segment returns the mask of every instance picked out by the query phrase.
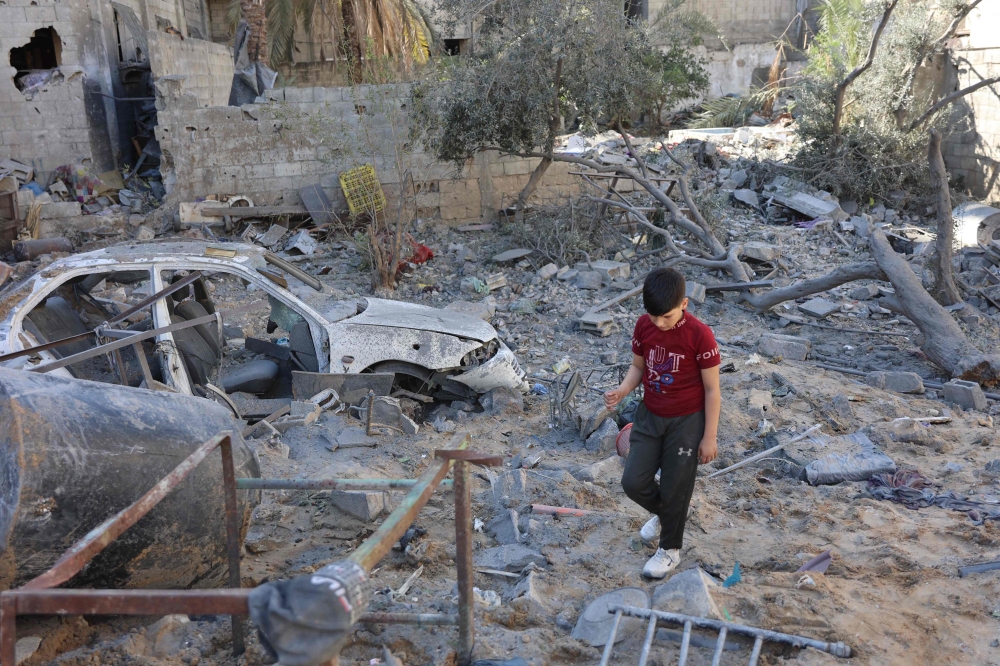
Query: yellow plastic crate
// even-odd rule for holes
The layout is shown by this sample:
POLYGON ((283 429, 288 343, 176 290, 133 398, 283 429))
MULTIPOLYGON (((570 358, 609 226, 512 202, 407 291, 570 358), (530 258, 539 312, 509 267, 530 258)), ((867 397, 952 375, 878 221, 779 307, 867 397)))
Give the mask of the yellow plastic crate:
POLYGON ((339 179, 342 188, 352 215, 358 215, 362 213, 378 213, 385 208, 386 200, 373 165, 369 163, 341 173, 339 179))

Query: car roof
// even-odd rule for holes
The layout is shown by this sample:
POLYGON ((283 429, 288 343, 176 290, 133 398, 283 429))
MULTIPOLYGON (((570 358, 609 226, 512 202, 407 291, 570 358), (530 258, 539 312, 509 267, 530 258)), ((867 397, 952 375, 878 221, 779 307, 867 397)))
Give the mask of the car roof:
POLYGON ((247 259, 262 257, 268 251, 264 248, 246 243, 225 243, 190 240, 180 240, 122 243, 87 252, 74 254, 57 260, 41 269, 47 272, 79 267, 87 264, 99 265, 111 263, 139 263, 169 260, 203 260, 207 258, 217 261, 236 261, 243 264, 247 259), (236 252, 236 257, 230 258, 206 253, 210 248, 225 251, 236 252), (237 257, 246 257, 241 262, 237 257))

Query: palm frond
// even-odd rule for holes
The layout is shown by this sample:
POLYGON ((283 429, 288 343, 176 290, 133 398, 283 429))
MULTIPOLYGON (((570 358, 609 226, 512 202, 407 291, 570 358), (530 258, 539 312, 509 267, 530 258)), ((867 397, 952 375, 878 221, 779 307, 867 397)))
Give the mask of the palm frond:
POLYGON ((269 60, 273 63, 290 60, 291 48, 293 43, 296 24, 296 15, 294 0, 269 0, 265 8, 265 17, 267 29, 266 35, 269 55, 269 60))
POLYGON ((694 115, 686 126, 692 129, 703 129, 723 127, 737 127, 743 125, 755 111, 761 110, 767 102, 773 100, 778 92, 778 88, 760 88, 751 90, 747 95, 739 97, 733 96, 724 97, 706 101, 702 103, 702 111, 694 115))
POLYGON ((229 0, 227 7, 226 18, 231 34, 235 34, 239 22, 243 17, 242 7, 240 0, 229 0))

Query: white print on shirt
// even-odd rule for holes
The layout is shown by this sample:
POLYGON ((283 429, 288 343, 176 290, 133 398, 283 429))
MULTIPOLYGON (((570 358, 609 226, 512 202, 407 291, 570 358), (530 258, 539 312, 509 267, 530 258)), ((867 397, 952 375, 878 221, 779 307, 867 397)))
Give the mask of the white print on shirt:
POLYGON ((711 350, 697 355, 696 356, 696 361, 708 360, 714 357, 719 356, 719 350, 717 346, 711 350))
POLYGON ((647 351, 646 366, 649 389, 654 392, 662 393, 665 388, 674 382, 673 374, 679 371, 681 362, 687 356, 667 351, 662 347, 658 346, 647 351))

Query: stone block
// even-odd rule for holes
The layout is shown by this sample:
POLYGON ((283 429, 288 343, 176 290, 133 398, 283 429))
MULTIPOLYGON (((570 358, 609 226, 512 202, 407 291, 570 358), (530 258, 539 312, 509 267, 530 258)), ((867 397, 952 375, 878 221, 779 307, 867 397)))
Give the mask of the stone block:
POLYGON ((585 271, 579 273, 576 277, 574 284, 577 288, 589 290, 598 290, 603 286, 604 280, 601 273, 597 271, 585 271))
POLYGON ((922 378, 917 374, 913 372, 887 371, 875 371, 867 374, 865 378, 865 383, 876 388, 902 393, 924 393, 924 387, 922 378))
POLYGON ((40 211, 40 219, 61 219, 71 217, 77 217, 82 215, 82 207, 79 202, 73 201, 71 202, 52 202, 42 205, 40 211))
POLYGON ((976 382, 954 379, 943 385, 943 399, 947 402, 954 403, 965 409, 985 412, 988 408, 987 400, 979 384, 976 382))
POLYGON ((711 590, 718 587, 714 580, 699 568, 695 567, 675 574, 664 584, 656 587, 653 594, 651 607, 656 610, 715 619, 722 619, 721 613, 711 594, 711 590))
POLYGON ((849 294, 852 299, 862 301, 869 300, 876 297, 879 293, 878 287, 874 285, 863 285, 865 286, 858 287, 852 290, 849 294))
POLYGON ((589 267, 586 262, 577 262, 576 269, 581 272, 594 271, 599 272, 605 282, 610 282, 616 278, 627 279, 630 275, 630 264, 626 263, 609 260, 599 260, 595 261, 591 261, 589 267))
POLYGON ((840 311, 841 305, 822 298, 814 298, 798 306, 799 310, 805 313, 818 318, 824 318, 836 312, 840 311))
POLYGON ((507 545, 521 543, 522 537, 518 525, 520 518, 517 511, 513 509, 501 509, 496 516, 487 523, 486 528, 487 532, 492 535, 497 542, 503 545, 507 545))
POLYGON ((600 425, 586 440, 585 448, 589 451, 598 452, 602 454, 609 454, 615 451, 615 441, 619 433, 619 429, 616 422, 613 418, 606 418, 600 425))
POLYGON ((559 270, 558 266, 554 263, 549 263, 537 271, 537 275, 540 279, 545 280, 549 280, 557 274, 559 270))
POLYGON ((773 406, 771 393, 767 391, 753 389, 750 393, 748 400, 747 414, 757 419, 764 419, 772 416, 773 406))
POLYGON ((811 349, 811 342, 807 338, 771 333, 763 333, 759 341, 757 351, 761 354, 770 357, 780 356, 785 359, 800 361, 806 360, 811 349))
POLYGON ((520 544, 509 544, 478 551, 474 555, 474 563, 476 567, 495 569, 505 571, 520 571, 529 564, 533 563, 538 566, 544 566, 548 563, 546 557, 541 553, 520 544))
POLYGON ((749 258, 764 262, 771 262, 775 260, 780 256, 781 252, 779 248, 769 244, 761 242, 748 242, 743 244, 742 255, 749 258))
POLYGON ((706 299, 706 286, 696 282, 686 281, 686 297, 692 301, 699 304, 704 303, 706 299))
POLYGON ((608 484, 620 482, 624 468, 624 459, 616 454, 603 460, 583 468, 575 475, 578 480, 588 482, 608 484))
POLYGON ((330 505, 347 514, 365 522, 372 522, 386 509, 385 493, 381 491, 354 491, 332 490, 329 499, 330 505))

